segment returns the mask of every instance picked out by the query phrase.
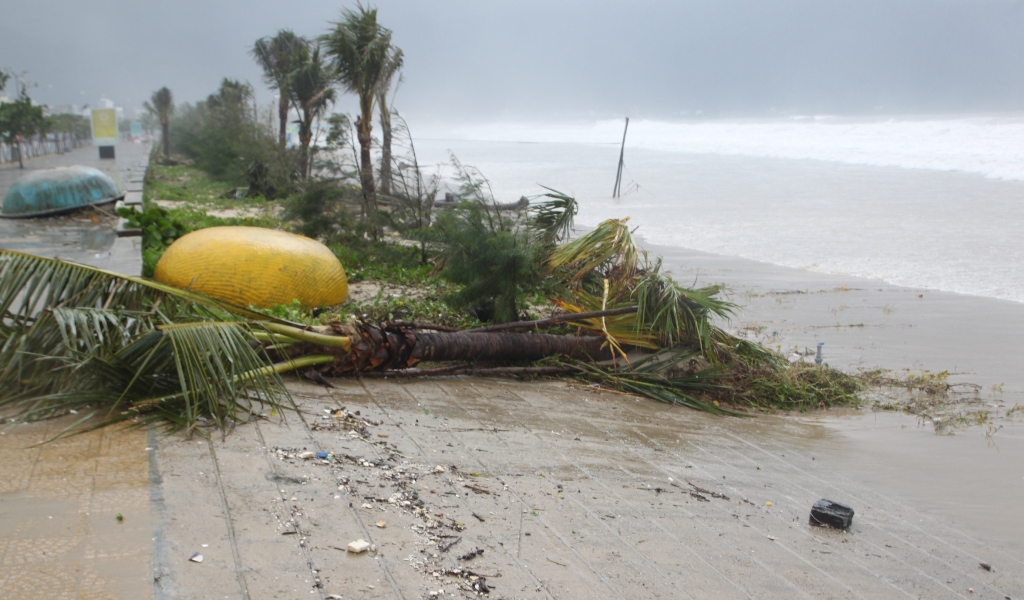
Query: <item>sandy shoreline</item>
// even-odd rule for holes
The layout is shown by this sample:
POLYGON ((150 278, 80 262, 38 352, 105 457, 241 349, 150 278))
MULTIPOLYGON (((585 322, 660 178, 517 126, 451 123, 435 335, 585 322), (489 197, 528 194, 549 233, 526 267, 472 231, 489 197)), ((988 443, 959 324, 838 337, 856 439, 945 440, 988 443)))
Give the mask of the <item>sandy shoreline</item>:
POLYGON ((664 256, 665 265, 681 283, 703 285, 719 283, 728 287, 730 299, 742 307, 730 326, 757 332, 756 338, 775 349, 814 348, 819 341, 825 342, 824 355, 826 363, 845 370, 878 368, 940 371, 949 370, 952 380, 967 381, 981 385, 983 394, 1012 404, 1024 398, 1024 372, 1019 368, 1024 351, 1024 304, 1004 300, 892 285, 881 281, 841 275, 823 274, 687 249, 644 244, 652 254, 664 256))

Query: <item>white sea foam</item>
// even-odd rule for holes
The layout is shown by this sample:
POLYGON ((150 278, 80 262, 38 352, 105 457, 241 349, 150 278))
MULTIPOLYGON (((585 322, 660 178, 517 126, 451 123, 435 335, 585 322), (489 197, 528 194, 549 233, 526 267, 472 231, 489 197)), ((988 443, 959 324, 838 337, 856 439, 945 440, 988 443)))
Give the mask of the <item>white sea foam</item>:
POLYGON ((456 129, 418 145, 425 164, 444 161, 450 149, 465 163, 479 167, 489 180, 499 201, 513 201, 522 194, 543 193, 538 183, 573 194, 580 200, 579 224, 592 226, 604 219, 630 216, 644 238, 653 243, 690 248, 816 271, 882 279, 895 284, 943 290, 1024 302, 1024 240, 1018 231, 1024 220, 1024 119, 981 117, 943 120, 865 121, 818 119, 738 123, 680 123, 630 122, 625 195, 620 199, 610 199, 622 121, 558 126, 494 124, 456 129))
MULTIPOLYGON (((968 172, 992 178, 1024 181, 1024 116, 999 116, 995 117, 897 119, 878 120, 825 117, 792 118, 767 121, 720 121, 674 122, 633 120, 630 124, 626 147, 678 152, 821 160, 850 164, 968 172)), ((603 120, 589 123, 558 124, 502 122, 462 126, 448 130, 447 135, 462 140, 570 143, 616 143, 622 138, 622 120, 603 120)))

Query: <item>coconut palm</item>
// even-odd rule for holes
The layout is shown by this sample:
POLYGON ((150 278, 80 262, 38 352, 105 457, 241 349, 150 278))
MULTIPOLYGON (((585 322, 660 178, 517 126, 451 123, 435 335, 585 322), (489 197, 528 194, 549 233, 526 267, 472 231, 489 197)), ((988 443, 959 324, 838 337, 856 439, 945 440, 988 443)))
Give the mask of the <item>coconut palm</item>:
POLYGON ((170 158, 169 123, 174 111, 174 105, 171 91, 167 87, 163 87, 152 94, 150 101, 145 102, 144 108, 158 120, 161 126, 163 151, 165 158, 170 158))
POLYGON ((356 121, 357 137, 360 145, 361 181, 364 203, 364 213, 376 212, 377 208, 371 153, 371 136, 374 108, 389 69, 394 65, 394 54, 391 43, 391 32, 377 23, 377 10, 359 5, 356 10, 343 9, 340 21, 332 23, 333 29, 321 38, 327 54, 331 59, 340 82, 346 90, 358 96, 360 112, 356 121))
POLYGON ((289 88, 291 74, 300 65, 307 61, 309 50, 307 40, 286 29, 282 29, 275 36, 261 38, 254 43, 251 53, 264 72, 264 81, 273 89, 277 90, 279 95, 279 144, 283 148, 286 142, 286 132, 291 94, 289 88))
POLYGON ((392 180, 392 137, 391 110, 388 99, 388 94, 391 89, 393 80, 396 74, 401 70, 404 59, 402 50, 392 46, 382 76, 382 82, 378 96, 378 101, 380 116, 382 142, 381 147, 382 152, 380 176, 380 189, 382 194, 391 194, 392 180))
MULTIPOLYGON (((500 324, 462 332, 428 324, 333 323, 316 327, 300 325, 142 278, 125 276, 87 266, 0 249, 0 408, 12 408, 21 419, 39 419, 77 411, 83 417, 62 433, 77 432, 115 422, 157 423, 193 431, 205 421, 223 428, 272 407, 290 407, 291 399, 279 375, 300 369, 313 378, 356 373, 392 376, 470 373, 572 374, 661 401, 722 414, 728 411, 695 396, 717 387, 715 379, 725 367, 693 368, 695 357, 721 363, 733 356, 758 358, 760 350, 727 334, 710 323, 711 316, 727 314, 732 306, 714 298, 715 289, 687 290, 660 273, 635 246, 623 221, 608 221, 592 233, 557 247, 548 262, 552 276, 567 285, 566 313, 537 321, 500 324), (615 357, 625 345, 675 349, 672 354, 604 367, 593 362, 615 357), (532 361, 560 356, 545 366, 480 368, 479 361, 532 361), (587 334, 553 335, 536 331, 566 322, 587 334), (432 360, 456 363, 424 370, 418 364, 432 360)), ((556 241, 569 225, 575 202, 555 192, 534 220, 551 229, 536 236, 556 241)))
POLYGON ((313 134, 313 126, 327 111, 336 99, 336 92, 333 86, 333 76, 328 66, 321 56, 321 47, 317 44, 305 61, 297 66, 289 77, 288 86, 291 99, 300 112, 299 127, 299 137, 302 148, 302 169, 303 177, 308 179, 311 169, 309 149, 313 134))

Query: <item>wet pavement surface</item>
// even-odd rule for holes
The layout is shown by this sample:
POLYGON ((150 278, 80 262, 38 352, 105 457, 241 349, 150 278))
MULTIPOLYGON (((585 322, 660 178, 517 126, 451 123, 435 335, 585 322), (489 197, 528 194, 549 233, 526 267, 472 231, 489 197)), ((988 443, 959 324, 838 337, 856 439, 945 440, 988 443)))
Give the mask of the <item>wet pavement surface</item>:
POLYGON ((960 527, 850 473, 836 469, 835 453, 856 450, 856 445, 828 427, 787 418, 742 419, 713 417, 616 394, 569 388, 562 382, 523 383, 476 378, 427 381, 337 381, 337 390, 291 383, 302 412, 282 424, 275 419, 239 426, 223 440, 160 439, 155 454, 160 484, 157 598, 397 598, 474 597, 484 584, 492 598, 793 598, 1016 598, 1024 595, 1024 566, 1017 548, 960 527), (852 528, 845 532, 814 528, 808 522, 809 508, 822 497, 849 504, 857 511, 852 528), (365 554, 348 553, 348 544, 361 538, 374 546, 365 554), (188 561, 197 551, 204 556, 202 564, 188 561))
POLYGON ((0 437, 0 598, 76 598, 80 599, 145 598, 153 597, 152 568, 154 520, 151 516, 149 468, 144 431, 109 428, 42 445, 35 445, 55 435, 73 421, 69 419, 4 428, 0 437))
POLYGON ((74 421, 74 416, 46 423, 6 425, 0 436, 0 596, 7 598, 415 598, 472 597, 511 598, 1018 598, 1024 596, 1024 568, 1020 544, 963 524, 956 512, 923 505, 870 476, 884 466, 883 449, 867 453, 854 420, 821 414, 803 421, 792 417, 722 418, 562 382, 452 378, 427 381, 335 380, 336 389, 290 381, 300 412, 271 415, 210 439, 110 428, 34 447, 74 421), (852 505, 857 513, 848 532, 810 526, 809 508, 822 497, 852 505), (363 554, 350 553, 347 545, 361 539, 372 546, 363 554))
MULTIPOLYGON (((138 276, 141 272, 141 253, 140 238, 117 238, 115 231, 117 221, 112 204, 100 207, 88 208, 68 216, 36 219, 0 219, 0 248, 59 258, 138 276)), ((0 166, 0 200, 8 188, 27 173, 34 170, 78 164, 96 168, 106 172, 127 192, 141 194, 143 177, 148 160, 149 145, 124 143, 117 146, 117 160, 100 160, 96 147, 88 146, 63 154, 37 157, 26 161, 24 170, 18 168, 17 164, 0 166)))

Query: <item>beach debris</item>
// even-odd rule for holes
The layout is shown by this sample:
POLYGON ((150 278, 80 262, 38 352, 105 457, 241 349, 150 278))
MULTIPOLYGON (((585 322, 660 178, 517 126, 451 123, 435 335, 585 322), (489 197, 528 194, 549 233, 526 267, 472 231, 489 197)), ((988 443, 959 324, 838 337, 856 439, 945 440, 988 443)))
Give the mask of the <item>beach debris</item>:
POLYGON ((383 520, 381 520, 376 522, 376 526, 379 528, 386 528, 387 523, 383 520))
POLYGON ((365 552, 369 550, 371 544, 365 540, 360 538, 355 541, 349 543, 347 547, 347 551, 354 554, 360 554, 365 552))
POLYGON ((192 562, 198 563, 202 563, 204 559, 203 555, 199 552, 195 552, 188 560, 192 562))
POLYGON ((991 564, 983 562, 979 563, 980 568, 981 568, 987 571, 994 572, 996 572, 994 568, 991 564))
POLYGON ((329 458, 329 454, 330 453, 321 451, 316 453, 316 458, 319 459, 327 459, 329 458))
POLYGON ((462 561, 467 561, 482 555, 485 549, 477 548, 458 557, 462 561))
MULTIPOLYGON (((700 487, 688 480, 685 482, 692 487, 694 492, 707 495, 717 499, 730 500, 729 496, 727 495, 700 487)), ((672 483, 673 486, 680 487, 676 484, 672 483)))
POLYGON ((823 342, 817 342, 817 349, 815 359, 815 364, 820 365, 823 363, 822 348, 825 343, 823 342))
POLYGON ((828 526, 839 529, 846 529, 851 525, 854 514, 854 510, 850 507, 844 504, 825 499, 821 499, 814 504, 811 510, 810 517, 810 524, 820 526, 828 526))
POLYGON ((303 459, 303 460, 310 459, 315 457, 317 453, 315 452, 310 451, 306 451, 298 454, 298 458, 303 459))

